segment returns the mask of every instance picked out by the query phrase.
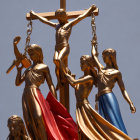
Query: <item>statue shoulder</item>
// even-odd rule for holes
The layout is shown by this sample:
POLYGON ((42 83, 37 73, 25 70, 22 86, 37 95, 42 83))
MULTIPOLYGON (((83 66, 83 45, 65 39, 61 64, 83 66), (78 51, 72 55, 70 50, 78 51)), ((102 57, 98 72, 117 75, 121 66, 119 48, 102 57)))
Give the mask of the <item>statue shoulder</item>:
POLYGON ((114 74, 118 77, 122 77, 122 75, 120 71, 116 69, 114 69, 114 74))
POLYGON ((39 69, 45 72, 48 72, 49 70, 49 69, 48 65, 47 65, 43 63, 39 64, 38 65, 39 69))

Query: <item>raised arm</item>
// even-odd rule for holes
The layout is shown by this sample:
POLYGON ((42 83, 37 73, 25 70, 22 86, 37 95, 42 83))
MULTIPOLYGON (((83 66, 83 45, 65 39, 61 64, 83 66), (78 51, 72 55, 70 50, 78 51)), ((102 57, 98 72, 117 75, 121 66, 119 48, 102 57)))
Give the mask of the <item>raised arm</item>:
POLYGON ((38 15, 38 14, 33 11, 30 11, 30 15, 35 17, 39 19, 41 22, 49 25, 56 28, 57 24, 58 23, 54 23, 48 20, 48 19, 38 15))
POLYGON ((93 5, 88 9, 87 10, 84 14, 83 14, 71 21, 64 26, 66 28, 69 26, 74 26, 75 25, 85 18, 93 11, 97 8, 95 7, 97 6, 93 5))
POLYGON ((50 73, 50 71, 48 67, 49 66, 46 66, 44 71, 46 80, 49 88, 54 97, 57 99, 57 95, 54 87, 50 73))
POLYGON ((136 109, 133 104, 129 96, 128 95, 127 91, 125 89, 124 83, 123 82, 121 73, 119 72, 117 76, 117 81, 123 96, 130 106, 130 109, 132 113, 135 113, 136 111, 136 109))
POLYGON ((95 47, 94 43, 95 44, 96 44, 96 40, 95 42, 93 42, 91 53, 92 53, 92 56, 96 64, 97 68, 99 71, 103 69, 104 67, 103 66, 99 61, 98 56, 97 58, 97 53, 95 47))

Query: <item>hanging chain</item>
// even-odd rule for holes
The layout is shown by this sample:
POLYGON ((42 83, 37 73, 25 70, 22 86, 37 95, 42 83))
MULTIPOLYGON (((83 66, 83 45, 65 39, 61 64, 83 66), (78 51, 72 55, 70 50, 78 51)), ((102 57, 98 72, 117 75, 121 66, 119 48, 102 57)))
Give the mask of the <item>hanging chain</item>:
POLYGON ((92 47, 94 45, 98 56, 98 46, 97 39, 96 30, 95 17, 94 12, 92 12, 91 17, 92 17, 91 21, 92 33, 93 36, 91 42, 92 47))
POLYGON ((26 55, 28 47, 29 47, 30 39, 30 38, 32 31, 32 22, 31 19, 27 25, 27 36, 25 46, 25 51, 24 55, 26 55))

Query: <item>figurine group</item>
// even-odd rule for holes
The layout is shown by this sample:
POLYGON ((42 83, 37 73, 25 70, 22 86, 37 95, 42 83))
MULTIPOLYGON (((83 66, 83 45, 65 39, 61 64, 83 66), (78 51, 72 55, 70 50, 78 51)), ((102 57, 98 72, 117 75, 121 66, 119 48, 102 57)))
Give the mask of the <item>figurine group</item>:
MULTIPOLYGON (((135 113, 136 110, 125 89, 121 73, 118 69, 116 58, 116 51, 113 49, 107 49, 103 51, 102 55, 104 61, 106 65, 105 67, 99 62, 97 52, 95 46, 97 42, 95 37, 93 41, 92 50, 92 56, 87 55, 83 55, 80 59, 80 63, 81 69, 84 73, 77 81, 69 70, 66 62, 70 51, 69 43, 68 42, 71 32, 73 26, 75 25, 96 9, 96 5, 92 5, 84 14, 69 22, 65 10, 59 8, 55 13, 55 14, 59 22, 58 24, 51 22, 45 18, 40 16, 36 13, 32 11, 30 12, 31 16, 37 17, 40 21, 53 27, 55 27, 56 31, 56 41, 54 58, 54 62, 56 66, 56 74, 58 82, 57 87, 58 90, 63 83, 61 79, 66 78, 68 83, 75 89, 76 105, 76 124, 66 109, 57 99, 56 89, 55 89, 48 66, 43 63, 43 53, 41 47, 35 44, 30 45, 26 51, 27 51, 33 64, 28 68, 27 68, 23 74, 21 74, 23 66, 17 68, 16 85, 19 86, 25 81, 25 86, 22 98, 22 106, 24 119, 28 133, 31 139, 32 140, 100 140, 121 140, 119 139, 128 140, 132 140, 128 135, 122 119, 118 103, 116 98, 112 90, 117 81, 123 96, 130 106, 132 113, 135 113), (96 96, 96 100, 99 104, 99 113, 96 112, 91 106, 88 100, 88 97, 94 85, 98 88, 98 93, 96 96), (48 85, 50 91, 46 99, 42 96, 39 86, 44 83, 45 80, 48 85)), ((7 121, 10 132, 8 139, 11 140, 12 132, 10 122, 14 117, 7 121)), ((15 47, 18 43, 18 38, 15 38, 14 43, 15 47)), ((21 138, 24 139, 30 139, 28 138, 21 138)), ((25 133, 25 127, 24 130, 25 133)))

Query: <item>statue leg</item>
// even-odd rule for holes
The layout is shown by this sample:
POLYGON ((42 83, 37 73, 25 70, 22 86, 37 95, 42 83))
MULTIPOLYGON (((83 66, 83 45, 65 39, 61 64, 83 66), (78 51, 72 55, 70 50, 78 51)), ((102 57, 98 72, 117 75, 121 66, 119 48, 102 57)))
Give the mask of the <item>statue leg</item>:
POLYGON ((53 60, 56 66, 56 69, 55 70, 58 82, 58 86, 60 84, 61 86, 61 83, 64 78, 64 77, 62 73, 60 75, 61 68, 60 67, 59 60, 60 60, 64 63, 67 68, 68 64, 68 57, 70 50, 68 46, 66 47, 64 47, 60 52, 56 51, 55 50, 54 59, 53 60))
POLYGON ((67 68, 68 65, 66 61, 70 52, 70 49, 68 45, 67 47, 65 47, 59 52, 58 59, 59 60, 63 61, 63 62, 67 68))
POLYGON ((57 83, 56 90, 58 90, 59 89, 61 85, 60 76, 60 71, 59 66, 58 57, 59 53, 56 51, 55 50, 54 58, 53 59, 54 63, 56 66, 55 71, 57 79, 57 83))
MULTIPOLYGON (((60 70, 60 74, 61 80, 60 78, 62 85, 60 88, 60 102, 66 107, 68 112, 69 112, 69 83, 68 83, 66 78, 61 70, 61 67, 60 70)), ((61 60, 67 68, 68 64, 68 57, 70 50, 69 51, 69 46, 65 47, 60 51, 58 58, 58 60, 61 60)))
POLYGON ((24 95, 22 98, 22 103, 23 115, 27 130, 31 139, 32 140, 37 140, 36 135, 38 134, 36 130, 37 129, 33 130, 32 127, 36 128, 35 127, 34 121, 31 119, 31 115, 28 107, 26 106, 28 106, 26 100, 24 99, 24 95))
MULTIPOLYGON (((68 68, 67 69, 68 65, 68 56, 70 51, 69 46, 65 47, 60 51, 58 58, 58 60, 61 60, 64 64, 67 70, 68 68)), ((61 82, 64 83, 66 82, 66 78, 64 76, 63 72, 61 72, 61 68, 60 67, 61 77, 61 82)))

